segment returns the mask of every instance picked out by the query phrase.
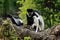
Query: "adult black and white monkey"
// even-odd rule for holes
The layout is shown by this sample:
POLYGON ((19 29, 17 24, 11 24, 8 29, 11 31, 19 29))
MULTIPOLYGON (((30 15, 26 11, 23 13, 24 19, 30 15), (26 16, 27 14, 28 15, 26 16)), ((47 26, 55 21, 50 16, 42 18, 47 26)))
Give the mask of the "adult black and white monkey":
POLYGON ((31 9, 27 9, 27 15, 26 13, 27 19, 27 25, 31 25, 33 29, 35 26, 36 28, 36 32, 37 32, 39 28, 39 31, 44 30, 44 21, 41 15, 39 15, 39 13, 35 10, 31 9))
POLYGON ((20 10, 18 9, 15 15, 7 15, 7 17, 9 17, 11 19, 12 23, 18 26, 23 25, 23 21, 21 19, 18 15, 20 14, 20 10))

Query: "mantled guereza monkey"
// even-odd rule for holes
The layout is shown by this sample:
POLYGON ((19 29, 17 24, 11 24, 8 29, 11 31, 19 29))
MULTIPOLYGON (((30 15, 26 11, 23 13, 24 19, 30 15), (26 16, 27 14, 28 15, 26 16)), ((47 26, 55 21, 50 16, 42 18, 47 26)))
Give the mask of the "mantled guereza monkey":
POLYGON ((35 10, 31 9, 27 9, 27 15, 26 13, 27 19, 27 25, 31 25, 33 29, 35 26, 36 28, 36 32, 37 32, 39 28, 39 31, 44 30, 44 21, 41 15, 39 15, 39 12, 35 10))
POLYGON ((19 16, 18 16, 20 12, 19 8, 16 13, 16 15, 7 15, 7 17, 11 18, 12 23, 17 25, 18 26, 23 25, 23 22, 19 16))

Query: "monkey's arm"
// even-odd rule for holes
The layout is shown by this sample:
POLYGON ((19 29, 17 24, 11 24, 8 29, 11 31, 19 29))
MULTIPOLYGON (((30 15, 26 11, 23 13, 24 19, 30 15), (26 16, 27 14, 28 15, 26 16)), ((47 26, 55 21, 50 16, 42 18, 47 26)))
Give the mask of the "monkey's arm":
POLYGON ((34 20, 34 23, 36 27, 36 33, 38 31, 39 23, 38 18, 35 16, 33 16, 34 20))

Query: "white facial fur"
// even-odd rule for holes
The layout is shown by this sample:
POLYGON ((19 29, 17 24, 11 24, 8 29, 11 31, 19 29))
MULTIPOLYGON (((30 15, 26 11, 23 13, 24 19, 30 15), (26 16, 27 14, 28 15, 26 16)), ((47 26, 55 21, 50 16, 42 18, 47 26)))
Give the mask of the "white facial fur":
MULTIPOLYGON (((28 11, 27 14, 30 18, 32 16, 30 15, 29 15, 28 11)), ((33 12, 30 13, 33 14, 33 12)))

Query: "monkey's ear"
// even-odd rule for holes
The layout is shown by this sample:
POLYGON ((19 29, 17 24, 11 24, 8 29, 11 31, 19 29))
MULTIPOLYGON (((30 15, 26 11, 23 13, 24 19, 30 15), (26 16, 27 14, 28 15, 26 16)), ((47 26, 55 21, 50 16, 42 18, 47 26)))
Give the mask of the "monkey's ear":
POLYGON ((27 12, 33 12, 33 9, 27 9, 27 12))

